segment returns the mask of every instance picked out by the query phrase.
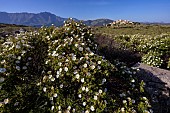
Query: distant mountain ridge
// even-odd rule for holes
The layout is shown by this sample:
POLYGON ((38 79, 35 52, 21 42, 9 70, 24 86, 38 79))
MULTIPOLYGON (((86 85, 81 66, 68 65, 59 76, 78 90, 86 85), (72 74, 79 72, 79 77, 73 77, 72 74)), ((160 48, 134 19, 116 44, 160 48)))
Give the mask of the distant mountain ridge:
MULTIPOLYGON (((61 26, 65 23, 63 22, 69 18, 64 18, 48 12, 43 12, 35 14, 36 13, 29 13, 25 12, 21 13, 14 13, 0 12, 0 23, 15 24, 19 25, 36 26, 41 26, 43 25, 48 26, 52 24, 56 25, 57 26, 61 26)), ((98 19, 94 20, 90 20, 84 21, 82 22, 89 26, 100 26, 105 25, 109 23, 113 22, 113 20, 107 19, 98 19)), ((72 18, 76 21, 80 21, 78 19, 74 18, 72 18)))

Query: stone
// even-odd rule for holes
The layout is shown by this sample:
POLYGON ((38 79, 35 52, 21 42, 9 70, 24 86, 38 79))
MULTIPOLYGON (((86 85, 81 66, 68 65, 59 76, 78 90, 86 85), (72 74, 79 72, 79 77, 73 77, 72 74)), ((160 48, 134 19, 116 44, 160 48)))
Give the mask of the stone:
POLYGON ((151 99, 151 105, 154 112, 155 113, 170 113, 170 71, 168 70, 162 69, 155 67, 149 66, 145 64, 141 63, 138 63, 134 65, 133 68, 136 68, 140 70, 137 72, 137 76, 139 80, 143 80, 145 82, 145 86, 144 88, 146 92, 149 96, 151 99))

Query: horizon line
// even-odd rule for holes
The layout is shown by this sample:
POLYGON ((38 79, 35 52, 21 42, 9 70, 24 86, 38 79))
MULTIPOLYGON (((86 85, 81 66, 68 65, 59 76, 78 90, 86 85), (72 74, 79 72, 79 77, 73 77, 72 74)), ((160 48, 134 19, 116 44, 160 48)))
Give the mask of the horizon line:
POLYGON ((22 13, 35 14, 45 13, 49 13, 54 15, 58 17, 64 18, 68 19, 66 18, 72 18, 76 19, 80 21, 82 20, 83 21, 93 20, 104 19, 108 19, 113 21, 120 20, 127 20, 135 22, 146 23, 159 23, 170 24, 170 22, 158 21, 160 22, 157 21, 153 22, 155 21, 150 22, 152 21, 135 21, 127 19, 112 19, 104 17, 91 19, 81 19, 74 17, 62 17, 58 15, 57 15, 54 13, 48 11, 36 12, 29 12, 25 11, 21 12, 12 12, 0 11, 2 13, 13 13, 11 14, 16 13, 22 13))

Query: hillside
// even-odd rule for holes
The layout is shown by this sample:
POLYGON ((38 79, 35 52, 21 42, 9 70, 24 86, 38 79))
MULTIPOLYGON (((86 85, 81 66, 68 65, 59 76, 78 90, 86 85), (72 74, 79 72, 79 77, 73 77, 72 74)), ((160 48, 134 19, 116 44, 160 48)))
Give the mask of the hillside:
POLYGON ((0 12, 0 23, 16 24, 31 26, 36 26, 47 25, 51 25, 52 23, 58 26, 60 26, 66 18, 62 18, 53 14, 47 12, 37 13, 39 14, 29 13, 12 13, 0 12))
MULTIPOLYGON (((14 13, 0 12, 0 23, 14 24, 21 25, 34 26, 39 27, 43 25, 50 26, 52 24, 54 24, 56 26, 61 26, 65 23, 63 22, 69 18, 62 18, 64 17, 57 16, 48 12, 43 12, 35 14, 36 13, 26 13, 28 12, 20 13, 14 13)), ((89 20, 83 21, 83 23, 89 26, 102 26, 106 24, 110 23, 114 20, 106 19, 98 19, 94 20, 89 20)), ((73 20, 77 21, 81 21, 75 18, 73 18, 73 20)))

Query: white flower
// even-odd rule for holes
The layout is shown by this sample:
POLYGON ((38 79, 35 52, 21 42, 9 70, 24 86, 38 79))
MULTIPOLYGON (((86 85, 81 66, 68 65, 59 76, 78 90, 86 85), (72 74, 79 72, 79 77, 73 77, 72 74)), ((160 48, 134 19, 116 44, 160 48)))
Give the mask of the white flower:
POLYGON ((120 94, 120 97, 125 97, 126 95, 127 94, 124 93, 120 94))
POLYGON ((57 64, 60 66, 63 64, 60 62, 57 64))
POLYGON ((149 109, 150 112, 148 113, 153 113, 153 110, 151 109, 149 109))
POLYGON ((17 56, 19 57, 16 59, 21 60, 21 56, 17 56))
POLYGON ((2 77, 0 79, 0 83, 4 82, 5 79, 2 77))
POLYGON ((101 64, 101 61, 98 61, 98 64, 101 64))
POLYGON ((48 60, 44 63, 47 64, 48 64, 49 61, 48 60))
POLYGON ((83 47, 79 47, 79 51, 83 51, 83 47))
POLYGON ((147 110, 144 110, 144 113, 151 113, 147 110))
POLYGON ((92 70, 95 69, 95 65, 91 65, 93 66, 90 66, 92 70))
POLYGON ((50 97, 50 100, 53 100, 53 97, 50 97))
POLYGON ((133 79, 130 81, 133 83, 136 81, 133 79))
POLYGON ((69 60, 67 58, 65 62, 69 62, 69 60))
POLYGON ((49 75, 49 79, 50 79, 54 76, 51 75, 49 75))
POLYGON ((2 59, 1 64, 3 64, 7 61, 3 60, 2 59))
POLYGON ((46 92, 46 87, 45 88, 44 86, 43 91, 46 92))
POLYGON ((89 76, 92 74, 89 72, 86 74, 89 76))
POLYGON ((53 76, 51 79, 52 82, 56 80, 55 79, 53 76))
POLYGON ((64 67, 64 71, 67 72, 68 70, 68 68, 66 67, 64 67))
POLYGON ((54 110, 54 106, 53 107, 52 105, 51 110, 54 110))
POLYGON ((87 86, 85 90, 86 90, 87 93, 89 90, 87 86))
POLYGON ((123 100, 123 104, 126 104, 128 102, 125 100, 123 100))
POLYGON ((92 56, 95 54, 92 52, 91 51, 89 55, 92 56))
POLYGON ((8 104, 9 103, 9 99, 8 98, 4 100, 4 104, 8 104))
POLYGON ((84 78, 81 78, 81 82, 84 83, 84 78))
POLYGON ((145 100, 147 100, 147 98, 145 97, 142 98, 145 100))
POLYGON ((83 43, 81 43, 81 45, 86 45, 83 43))
POLYGON ((108 101, 104 100, 105 104, 107 104, 107 102, 108 101))
POLYGON ((60 67, 59 72, 62 72, 62 68, 61 69, 60 67))
POLYGON ((86 48, 87 51, 91 51, 89 47, 86 48))
POLYGON ((57 73, 56 78, 59 78, 59 74, 58 75, 57 73))
POLYGON ((72 73, 77 74, 78 72, 76 70, 72 73))
POLYGON ((86 106, 86 102, 83 102, 83 106, 86 106))
POLYGON ((135 86, 133 83, 132 87, 134 88, 135 86))
POLYGON ((70 29, 71 28, 67 28, 68 32, 70 29))
POLYGON ((0 86, 0 91, 2 87, 3 86, 0 86))
POLYGON ((99 94, 101 94, 103 92, 100 88, 99 90, 99 94))
POLYGON ((21 62, 18 60, 14 62, 18 63, 16 64, 19 64, 21 62))
POLYGON ((96 67, 100 70, 101 68, 101 66, 96 67))
POLYGON ((133 98, 132 101, 133 105, 135 102, 135 100, 133 98))
POLYGON ((124 106, 122 109, 121 107, 121 112, 124 112, 125 110, 124 106))
POLYGON ((78 74, 76 74, 76 78, 79 79, 80 75, 78 74))
POLYGON ((61 83, 60 88, 63 88, 63 84, 62 85, 61 83))
POLYGON ((17 68, 15 69, 20 70, 20 67, 18 66, 15 67, 17 68))
POLYGON ((71 106, 67 106, 69 107, 66 109, 70 110, 71 108, 71 106))
POLYGON ((82 60, 84 58, 82 57, 79 59, 82 60))
POLYGON ((54 87, 52 85, 51 90, 54 90, 54 87))
POLYGON ((106 82, 106 81, 105 77, 102 81, 102 82, 106 82))
POLYGON ((105 87, 104 92, 107 92, 107 88, 106 89, 105 87))
POLYGON ((75 108, 73 108, 72 112, 75 113, 75 108))
POLYGON ((85 113, 89 113, 88 109, 87 111, 86 109, 85 113))
POLYGON ((78 44, 75 44, 75 47, 78 47, 78 44))
POLYGON ((62 113, 62 111, 58 111, 58 113, 62 113))
POLYGON ((73 56, 72 59, 74 62, 76 60, 76 56, 73 56))
POLYGON ((82 91, 86 90, 85 89, 85 87, 82 87, 82 91))
POLYGON ((27 52, 24 50, 21 52, 24 54, 27 52))
POLYGON ((87 64, 84 64, 83 67, 86 68, 87 68, 87 64))
POLYGON ((17 102, 13 105, 16 106, 20 103, 18 102, 17 102))
POLYGON ((22 69, 26 70, 28 68, 25 66, 23 66, 22 69))
POLYGON ((41 85, 41 82, 40 82, 35 85, 39 86, 41 85))
POLYGON ((80 99, 82 97, 80 93, 78 96, 80 99))
POLYGON ((58 106, 58 109, 61 110, 61 106, 58 106))
POLYGON ((53 72, 51 71, 46 72, 49 74, 50 74, 53 72))
POLYGON ((16 48, 18 49, 22 48, 18 45, 16 45, 16 48))
POLYGON ((95 94, 94 99, 95 100, 97 100, 97 96, 95 94))
POLYGON ((48 56, 52 55, 50 54, 52 53, 48 53, 48 56))
POLYGON ((57 70, 57 74, 60 74, 59 70, 58 72, 57 70))
POLYGON ((93 105, 92 107, 91 105, 90 110, 93 111, 95 110, 93 105))
POLYGON ((131 101, 131 98, 129 97, 127 97, 128 101, 131 101))

